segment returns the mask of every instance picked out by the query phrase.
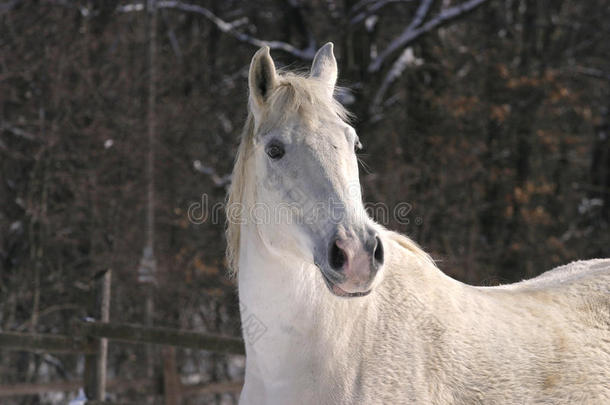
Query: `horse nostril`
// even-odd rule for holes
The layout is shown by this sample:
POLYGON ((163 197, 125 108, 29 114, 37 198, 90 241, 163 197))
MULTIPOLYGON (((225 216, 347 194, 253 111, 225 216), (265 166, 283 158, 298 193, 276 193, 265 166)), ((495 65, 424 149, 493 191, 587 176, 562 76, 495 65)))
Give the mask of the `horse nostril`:
POLYGON ((346 256, 343 250, 339 247, 336 242, 332 243, 329 254, 329 263, 332 269, 337 270, 341 270, 345 264, 347 260, 346 256))
POLYGON ((384 258, 384 252, 382 243, 379 237, 377 235, 376 240, 376 244, 374 252, 374 258, 377 263, 382 264, 383 264, 384 258))

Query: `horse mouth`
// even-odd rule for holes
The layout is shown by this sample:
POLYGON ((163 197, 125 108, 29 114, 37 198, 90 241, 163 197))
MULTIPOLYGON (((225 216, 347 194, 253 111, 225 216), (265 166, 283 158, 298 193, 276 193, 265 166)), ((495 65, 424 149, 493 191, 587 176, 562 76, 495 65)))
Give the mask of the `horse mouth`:
POLYGON ((354 293, 347 292, 342 289, 336 284, 332 281, 329 278, 322 269, 318 267, 326 285, 332 294, 339 297, 347 298, 362 297, 368 295, 373 290, 369 290, 362 292, 352 292, 354 293))

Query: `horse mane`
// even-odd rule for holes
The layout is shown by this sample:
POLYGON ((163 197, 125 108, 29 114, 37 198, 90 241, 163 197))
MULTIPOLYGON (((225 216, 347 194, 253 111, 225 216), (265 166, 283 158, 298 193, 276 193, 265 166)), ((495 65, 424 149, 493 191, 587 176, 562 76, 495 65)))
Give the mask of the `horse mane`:
POLYGON ((386 234, 401 247, 408 251, 423 263, 429 264, 437 268, 433 258, 427 253, 414 241, 408 237, 404 235, 397 232, 391 231, 387 231, 386 234))
POLYGON ((226 227, 225 234, 227 243, 226 260, 230 276, 235 276, 238 272, 239 249, 241 225, 243 221, 243 209, 248 206, 247 196, 245 191, 247 180, 247 161, 254 145, 254 138, 257 133, 263 133, 279 126, 286 122, 290 117, 297 113, 304 124, 314 127, 317 120, 321 117, 337 116, 344 121, 349 121, 350 114, 340 103, 333 98, 329 100, 325 84, 318 80, 305 75, 291 72, 278 72, 278 85, 272 92, 267 100, 266 106, 261 113, 261 122, 256 128, 251 106, 248 106, 248 115, 242 133, 232 174, 232 180, 228 191, 225 210, 226 214, 226 227))

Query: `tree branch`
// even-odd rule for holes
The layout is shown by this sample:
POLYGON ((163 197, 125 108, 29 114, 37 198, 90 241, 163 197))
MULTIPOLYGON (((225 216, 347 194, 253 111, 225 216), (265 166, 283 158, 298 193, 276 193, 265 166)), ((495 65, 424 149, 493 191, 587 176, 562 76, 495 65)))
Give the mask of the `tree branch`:
POLYGON ((610 81, 610 72, 606 72, 602 70, 595 68, 581 66, 577 66, 572 69, 572 72, 599 79, 610 81))
POLYGON ((12 125, 8 123, 1 123, 0 126, 0 130, 5 130, 11 133, 16 136, 26 139, 30 141, 41 141, 35 135, 31 133, 12 125))
MULTIPOLYGON (((272 49, 283 51, 301 59, 308 60, 312 60, 315 54, 315 41, 310 41, 306 49, 299 49, 288 43, 280 41, 269 41, 257 38, 243 32, 237 30, 236 28, 244 23, 247 19, 241 18, 233 22, 227 22, 217 16, 208 9, 198 5, 186 3, 179 1, 159 1, 156 8, 163 9, 173 9, 182 11, 195 13, 203 16, 218 27, 219 30, 232 36, 240 41, 259 47, 267 45, 272 49)), ((116 11, 124 13, 144 10, 145 6, 142 2, 118 7, 116 11)))
POLYGON ((432 30, 448 23, 460 17, 482 5, 489 0, 469 0, 463 3, 449 8, 442 11, 435 17, 424 24, 420 25, 425 17, 430 6, 431 0, 423 0, 413 20, 403 32, 389 44, 387 48, 369 65, 368 72, 374 72, 378 71, 387 58, 396 51, 403 48, 424 34, 432 30))
POLYGON ((422 0, 419 6, 413 19, 407 28, 407 31, 411 31, 421 24, 427 15, 430 8, 434 0, 422 0))
POLYGON ((353 14, 357 12, 359 13, 350 19, 349 24, 354 25, 362 21, 374 13, 388 4, 392 3, 405 2, 410 2, 414 0, 381 0, 372 3, 362 4, 358 4, 353 7, 348 14, 353 14), (364 6, 365 10, 358 12, 359 9, 363 8, 364 6))
POLYGON ((374 97, 370 110, 373 113, 377 113, 382 102, 385 94, 391 83, 395 80, 410 66, 418 66, 423 64, 423 60, 419 59, 414 56, 412 47, 407 47, 405 49, 394 63, 392 67, 386 75, 374 97))
POLYGON ((200 160, 194 160, 193 165, 194 169, 200 173, 204 174, 210 177, 214 184, 219 187, 224 187, 231 183, 232 174, 219 175, 213 167, 203 166, 200 160))

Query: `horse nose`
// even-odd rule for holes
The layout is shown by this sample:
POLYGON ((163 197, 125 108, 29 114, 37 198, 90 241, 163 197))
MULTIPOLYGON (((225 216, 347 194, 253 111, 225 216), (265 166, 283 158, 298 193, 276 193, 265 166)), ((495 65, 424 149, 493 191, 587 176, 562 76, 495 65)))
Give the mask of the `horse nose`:
POLYGON ((373 265, 377 268, 383 264, 384 260, 384 250, 382 242, 378 235, 374 234, 373 243, 369 244, 372 246, 371 252, 373 259, 373 265))
POLYGON ((331 244, 329 251, 329 264, 332 269, 336 271, 341 271, 348 261, 348 258, 344 249, 339 245, 343 245, 342 244, 339 239, 335 239, 331 244))
POLYGON ((370 270, 376 271, 384 263, 384 249, 381 240, 377 234, 370 232, 361 244, 357 238, 337 238, 332 241, 329 247, 329 264, 332 269, 336 271, 341 271, 349 268, 355 265, 362 266, 369 263, 370 270))

